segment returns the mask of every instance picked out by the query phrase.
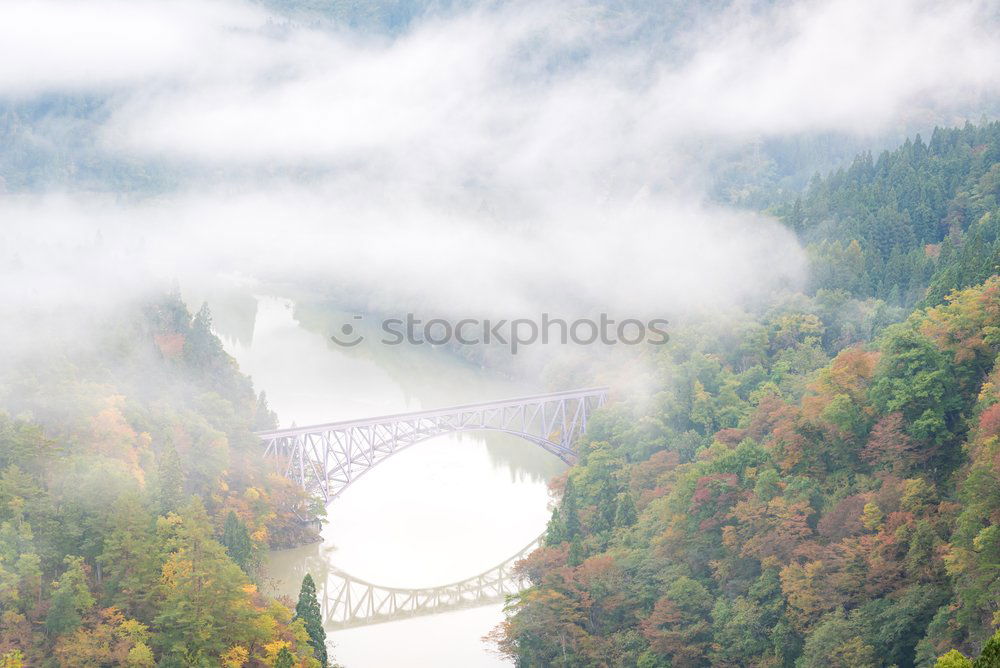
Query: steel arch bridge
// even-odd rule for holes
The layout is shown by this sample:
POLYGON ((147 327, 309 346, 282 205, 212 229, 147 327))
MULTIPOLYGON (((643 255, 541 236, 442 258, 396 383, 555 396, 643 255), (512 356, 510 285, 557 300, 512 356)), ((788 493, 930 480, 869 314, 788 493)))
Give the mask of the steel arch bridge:
POLYGON ((568 391, 357 420, 258 432, 265 447, 265 457, 274 460, 278 468, 308 491, 319 495, 327 502, 335 498, 363 474, 402 449, 428 439, 456 432, 483 430, 510 433, 536 444, 567 462, 575 460, 575 442, 585 432, 589 415, 607 401, 608 387, 568 391))
POLYGON ((514 570, 515 564, 541 545, 543 536, 539 537, 497 565, 479 574, 463 580, 442 586, 410 589, 380 586, 354 577, 337 569, 325 569, 319 583, 323 590, 321 604, 324 626, 327 630, 337 630, 374 624, 503 602, 507 596, 520 592, 528 582, 514 570))

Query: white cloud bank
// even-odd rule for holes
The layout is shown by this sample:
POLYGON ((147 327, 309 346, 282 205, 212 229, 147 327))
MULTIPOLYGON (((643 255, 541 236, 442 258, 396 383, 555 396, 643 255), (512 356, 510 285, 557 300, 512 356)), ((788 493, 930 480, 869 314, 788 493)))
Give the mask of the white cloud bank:
POLYGON ((867 134, 926 119, 951 119, 1000 91, 997 3, 970 1, 941 4, 916 0, 791 2, 752 11, 741 3, 678 38, 669 59, 649 39, 623 39, 629 21, 590 5, 521 2, 418 21, 398 38, 275 25, 259 6, 229 2, 34 0, 0 4, 0 94, 24 99, 47 91, 108 94, 112 112, 101 135, 111 153, 199 164, 229 175, 233 169, 274 170, 274 179, 234 180, 224 176, 198 190, 128 207, 80 201, 66 209, 39 200, 4 215, 29 227, 42 218, 53 225, 101 227, 146 236, 148 260, 174 272, 190 263, 239 269, 251 274, 279 270, 324 278, 388 301, 468 309, 487 300, 508 308, 556 308, 561 299, 652 309, 733 302, 802 276, 802 257, 791 237, 771 221, 703 204, 699 171, 714 146, 768 136, 817 131, 867 134), (300 168, 315 170, 310 180, 287 185, 300 168))

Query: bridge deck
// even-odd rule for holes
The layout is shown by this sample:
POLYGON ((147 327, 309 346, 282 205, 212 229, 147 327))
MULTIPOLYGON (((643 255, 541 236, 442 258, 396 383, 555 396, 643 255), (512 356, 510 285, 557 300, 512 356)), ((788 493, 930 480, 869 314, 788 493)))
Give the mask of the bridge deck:
POLYGON ((575 458, 574 444, 586 430, 588 416, 607 402, 608 388, 598 387, 467 404, 442 408, 258 432, 265 447, 265 457, 273 458, 279 471, 296 480, 309 492, 318 491, 326 501, 336 497, 359 477, 387 458, 413 444, 446 434, 473 430, 511 433, 539 446, 568 463, 575 458))
POLYGON ((370 418, 349 420, 257 432, 254 433, 262 439, 295 436, 327 430, 341 429, 387 423, 423 417, 435 417, 454 414, 460 412, 520 405, 536 401, 569 398, 584 395, 588 396, 598 393, 607 393, 610 388, 604 387, 590 388, 558 392, 459 405, 438 409, 433 409, 379 416, 370 418))

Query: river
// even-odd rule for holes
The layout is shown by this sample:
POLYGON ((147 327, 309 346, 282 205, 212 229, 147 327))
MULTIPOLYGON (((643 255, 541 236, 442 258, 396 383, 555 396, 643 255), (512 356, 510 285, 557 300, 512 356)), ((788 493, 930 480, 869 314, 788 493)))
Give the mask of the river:
MULTIPOLYGON (((527 442, 505 434, 465 434, 427 440, 397 454, 360 479, 329 505, 320 543, 270 553, 266 569, 275 591, 295 597, 304 573, 310 572, 318 584, 320 599, 333 594, 342 581, 335 574, 344 573, 376 585, 402 588, 433 587, 475 576, 508 559, 543 531, 550 513, 547 481, 564 468, 560 460, 527 442)), ((311 424, 534 394, 546 388, 510 381, 438 349, 427 347, 389 347, 367 342, 355 348, 338 347, 328 336, 353 316, 325 304, 299 303, 276 297, 256 297, 249 317, 244 307, 242 328, 215 318, 226 347, 278 414, 282 426, 311 424)), ((502 605, 495 604, 349 628, 327 627, 333 657, 350 668, 376 666, 497 666, 505 663, 480 639, 502 620, 502 605)))

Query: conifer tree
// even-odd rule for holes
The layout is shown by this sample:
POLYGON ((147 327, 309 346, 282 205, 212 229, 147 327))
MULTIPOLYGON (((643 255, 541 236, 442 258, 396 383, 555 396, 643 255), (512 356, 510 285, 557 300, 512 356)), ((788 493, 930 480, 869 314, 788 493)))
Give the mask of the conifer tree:
POLYGON ((619 496, 614 523, 616 527, 628 527, 635 523, 637 518, 637 513, 635 504, 630 493, 626 491, 619 496))
POLYGON ((168 443, 158 460, 160 513, 165 515, 178 509, 181 503, 183 494, 183 472, 179 456, 173 444, 168 443))
POLYGON ((212 331, 212 317, 207 303, 204 303, 192 320, 190 330, 185 345, 185 355, 188 361, 194 368, 204 371, 210 368, 213 361, 221 351, 221 345, 212 331))
POLYGON ((582 541, 578 532, 570 543, 570 547, 567 559, 568 566, 574 567, 578 566, 584 561, 582 541))
POLYGON ((610 482, 605 479, 597 498, 597 513, 594 522, 593 530, 597 532, 609 531, 613 527, 617 509, 616 494, 610 482))
POLYGON ((221 541, 231 559, 246 573, 250 575, 254 565, 254 548, 246 525, 231 510, 226 517, 221 541))
POLYGON ((563 536, 564 540, 572 540, 580 531, 580 522, 578 514, 577 501, 576 493, 571 478, 567 479, 562 501, 561 512, 563 520, 563 536))
POLYGON ((553 508, 551 516, 547 526, 545 537, 545 543, 550 546, 557 545, 565 542, 564 527, 561 516, 559 506, 553 508))
POLYGON ((295 613, 295 619, 302 619, 310 639, 310 644, 313 648, 315 656, 324 668, 329 665, 326 646, 326 635, 323 627, 321 611, 316 594, 316 588, 313 578, 307 573, 303 579, 295 613))

